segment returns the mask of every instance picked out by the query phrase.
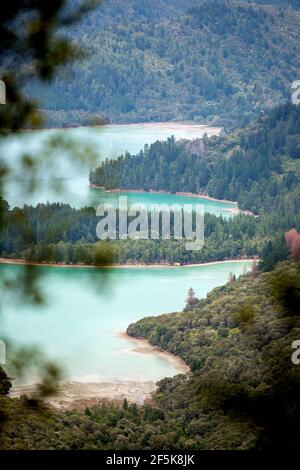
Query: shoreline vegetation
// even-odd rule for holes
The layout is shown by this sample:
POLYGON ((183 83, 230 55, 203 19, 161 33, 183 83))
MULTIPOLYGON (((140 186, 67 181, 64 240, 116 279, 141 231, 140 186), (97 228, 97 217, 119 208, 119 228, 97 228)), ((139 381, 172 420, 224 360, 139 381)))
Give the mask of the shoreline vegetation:
POLYGON ((228 208, 224 208, 224 210, 228 211, 234 214, 242 214, 251 216, 255 216, 255 214, 248 210, 242 210, 238 207, 238 203, 236 201, 232 201, 224 199, 218 199, 204 194, 200 194, 188 192, 177 192, 173 193, 163 190, 158 190, 160 191, 154 190, 146 191, 142 189, 121 189, 119 188, 108 190, 103 186, 98 186, 94 184, 90 184, 88 188, 98 190, 103 190, 107 193, 119 193, 123 192, 131 194, 158 194, 173 195, 183 197, 191 197, 195 198, 204 199, 213 202, 217 202, 223 204, 229 204, 236 205, 236 207, 228 208))
POLYGON ((220 261, 204 262, 205 263, 185 264, 178 263, 170 264, 125 264, 121 265, 115 264, 98 266, 94 265, 53 263, 33 262, 22 259, 4 258, 0 258, 0 264, 23 265, 41 267, 75 268, 103 269, 124 269, 131 268, 129 269, 150 268, 182 268, 201 267, 219 264, 238 262, 244 261, 247 262, 259 261, 257 257, 255 258, 250 258, 228 259, 220 261))

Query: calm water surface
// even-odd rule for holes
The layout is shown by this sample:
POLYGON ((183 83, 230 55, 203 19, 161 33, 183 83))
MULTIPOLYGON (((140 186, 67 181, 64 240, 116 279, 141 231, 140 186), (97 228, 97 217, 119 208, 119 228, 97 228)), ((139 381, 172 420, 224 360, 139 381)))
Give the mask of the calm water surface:
MULTIPOLYGON (((155 380, 178 373, 176 367, 164 358, 153 355, 132 352, 133 344, 118 336, 119 332, 125 331, 128 324, 146 316, 181 310, 184 306, 188 288, 192 286, 195 290, 198 297, 204 297, 212 288, 226 283, 229 271, 241 275, 245 268, 250 269, 250 262, 242 261, 207 266, 184 268, 116 268, 108 270, 98 270, 67 268, 37 268, 42 275, 41 286, 45 293, 48 301, 47 305, 34 308, 23 304, 18 297, 6 292, 2 298, 1 337, 9 337, 20 344, 37 345, 50 357, 63 364, 68 372, 68 378, 84 381, 120 380, 155 380), (105 284, 102 277, 104 273, 108 276, 105 284), (96 287, 93 281, 97 281, 96 287)), ((13 276, 23 268, 19 266, 0 265, 0 270, 7 275, 13 276)))
MULTIPOLYGON (((205 126, 170 123, 118 125, 110 125, 100 128, 89 127, 56 131, 52 130, 25 132, 1 141, 0 150, 1 158, 14 162, 15 174, 12 182, 8 182, 5 191, 5 196, 11 206, 18 206, 22 207, 24 203, 34 205, 40 202, 65 202, 77 207, 81 207, 85 205, 97 205, 104 200, 115 201, 118 196, 100 190, 90 190, 88 176, 90 168, 98 165, 106 158, 114 158, 128 151, 133 154, 138 153, 146 144, 150 144, 158 140, 165 140, 173 135, 177 140, 182 138, 191 139, 202 137, 204 133, 211 135, 218 135, 219 129, 205 126), (22 158, 27 155, 37 159, 41 156, 48 162, 41 167, 37 176, 38 186, 35 192, 29 194, 25 191, 29 183, 23 180, 23 171, 18 169, 22 158), (87 153, 84 149, 80 153, 83 158, 79 166, 75 164, 76 160, 74 156, 80 146, 90 148, 94 156, 93 165, 86 157, 87 153), (57 138, 68 142, 72 142, 71 150, 67 151, 64 144, 54 144, 57 138), (58 191, 52 186, 62 185, 58 191)), ((237 206, 233 204, 222 203, 195 198, 183 198, 179 196, 163 194, 131 194, 127 196, 130 202, 144 204, 203 203, 206 211, 220 215, 231 216, 227 209, 237 206)))

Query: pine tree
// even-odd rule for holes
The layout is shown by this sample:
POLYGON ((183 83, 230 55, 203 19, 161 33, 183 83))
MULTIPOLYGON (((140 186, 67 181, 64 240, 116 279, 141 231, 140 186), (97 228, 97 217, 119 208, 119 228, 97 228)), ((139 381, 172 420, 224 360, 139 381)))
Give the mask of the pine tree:
POLYGON ((194 289, 191 287, 188 291, 188 296, 186 302, 187 302, 187 306, 191 306, 195 304, 196 300, 195 293, 194 289))

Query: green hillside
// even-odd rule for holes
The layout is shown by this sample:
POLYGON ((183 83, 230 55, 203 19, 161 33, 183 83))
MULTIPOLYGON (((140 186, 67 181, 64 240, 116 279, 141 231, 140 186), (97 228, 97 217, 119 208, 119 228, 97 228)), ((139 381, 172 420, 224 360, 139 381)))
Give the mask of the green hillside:
POLYGON ((74 41, 88 53, 86 58, 67 67, 58 75, 54 85, 41 87, 36 84, 29 84, 28 89, 33 96, 41 101, 43 107, 48 110, 48 125, 68 125, 88 122, 91 116, 102 116, 114 122, 127 122, 180 120, 211 121, 222 124, 235 125, 281 102, 290 95, 292 82, 298 78, 299 59, 295 52, 298 46, 300 15, 297 11, 270 6, 252 4, 247 2, 228 2, 221 0, 197 2, 156 1, 150 11, 148 2, 127 2, 123 5, 116 1, 110 7, 105 4, 91 15, 70 34, 74 41))

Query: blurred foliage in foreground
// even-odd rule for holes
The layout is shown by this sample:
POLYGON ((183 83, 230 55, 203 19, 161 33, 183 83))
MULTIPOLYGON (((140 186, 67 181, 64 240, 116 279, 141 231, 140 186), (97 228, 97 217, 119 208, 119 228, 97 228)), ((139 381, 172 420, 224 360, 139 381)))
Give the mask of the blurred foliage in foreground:
MULTIPOLYGON (((0 128, 1 144, 6 137, 25 127, 36 128, 42 126, 42 116, 38 108, 38 104, 28 99, 23 92, 24 85, 32 81, 49 83, 59 67, 78 56, 79 50, 72 45, 67 34, 68 28, 80 20, 97 2, 92 0, 86 1, 77 1, 75 6, 67 0, 18 0, 9 2, 1 9, 0 18, 0 76, 6 87, 6 104, 0 106, 0 128)), ((45 148, 35 161, 26 148, 18 161, 4 151, 0 145, 0 229, 5 230, 6 224, 5 211, 6 207, 3 203, 3 195, 8 181, 16 186, 21 183, 27 182, 25 190, 29 192, 35 190, 41 169, 46 170, 49 175, 53 169, 54 163, 51 159, 51 152, 45 148)), ((37 399, 53 394, 61 374, 56 366, 46 361, 40 353, 29 348, 16 351, 12 355, 12 350, 8 349, 10 363, 20 378, 26 369, 34 365, 40 373, 40 383, 37 399)), ((1 295, 5 290, 18 291, 19 298, 34 303, 42 303, 43 297, 38 284, 40 273, 25 265, 18 279, 8 279, 0 272, 1 295)), ((73 150, 70 142, 64 142, 59 138, 50 144, 57 152, 57 147, 72 154, 72 159, 78 155, 73 150)), ((0 371, 1 385, 1 393, 8 393, 10 383, 2 367, 0 371)), ((1 406, 0 425, 3 413, 1 406)))

